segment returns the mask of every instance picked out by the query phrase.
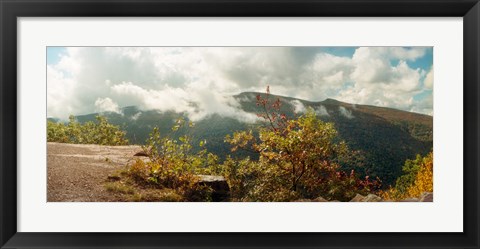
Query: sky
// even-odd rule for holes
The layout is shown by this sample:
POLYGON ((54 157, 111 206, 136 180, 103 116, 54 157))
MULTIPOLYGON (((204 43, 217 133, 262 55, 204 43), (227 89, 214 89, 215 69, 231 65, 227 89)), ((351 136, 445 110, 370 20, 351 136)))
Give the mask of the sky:
POLYGON ((321 101, 327 98, 331 98, 354 104, 367 104, 426 114, 433 115, 433 47, 428 47, 47 47, 47 116, 65 119, 69 116, 108 111, 121 113, 121 107, 136 106, 145 110, 171 111, 184 112, 193 120, 199 120, 214 113, 243 120, 254 120, 255 116, 238 110, 239 104, 232 96, 239 93, 249 91, 264 92, 268 85, 272 94, 288 96, 311 101, 321 101))

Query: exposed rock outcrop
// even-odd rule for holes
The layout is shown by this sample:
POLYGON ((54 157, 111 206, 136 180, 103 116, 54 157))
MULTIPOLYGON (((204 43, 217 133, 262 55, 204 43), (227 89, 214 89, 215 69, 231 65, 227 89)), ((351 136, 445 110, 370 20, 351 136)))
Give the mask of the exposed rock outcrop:
POLYGON ((318 197, 314 199, 313 198, 313 202, 328 202, 328 200, 327 200, 320 196, 321 197, 318 197))
POLYGON ((420 200, 418 201, 423 202, 433 202, 433 193, 431 192, 425 192, 420 196, 420 200))
POLYGON ((212 195, 212 201, 219 202, 225 201, 229 201, 230 197, 230 189, 228 184, 226 180, 223 176, 205 175, 198 175, 199 179, 200 178, 197 182, 198 185, 210 187, 213 190, 212 195))
MULTIPOLYGON (((366 196, 357 193, 349 202, 433 202, 433 193, 429 192, 424 192, 420 197, 416 198, 408 198, 401 200, 396 201, 390 200, 385 200, 378 196, 374 194, 369 194, 366 196)), ((322 197, 318 197, 315 199, 299 199, 295 201, 297 202, 339 202, 336 200, 327 200, 322 197)))
POLYGON ((399 201, 400 202, 418 202, 419 200, 419 198, 408 198, 404 199, 399 201))
POLYGON ((363 195, 358 194, 349 202, 381 202, 382 200, 382 198, 376 195, 372 194, 368 194, 367 196, 363 196, 363 195))
POLYGON ((362 202, 365 197, 365 196, 359 194, 355 194, 357 195, 352 199, 351 198, 350 202, 362 202))

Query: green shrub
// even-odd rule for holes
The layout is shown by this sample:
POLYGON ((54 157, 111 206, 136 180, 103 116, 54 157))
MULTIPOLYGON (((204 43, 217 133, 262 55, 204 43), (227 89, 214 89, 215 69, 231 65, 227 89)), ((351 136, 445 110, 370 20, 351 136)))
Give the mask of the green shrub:
POLYGON ((96 116, 96 122, 88 122, 81 124, 71 115, 68 123, 60 123, 49 121, 47 121, 47 142, 53 142, 83 144, 115 145, 127 145, 129 141, 125 138, 126 132, 122 131, 118 126, 110 124, 106 118, 102 116, 96 116))
MULTIPOLYGON (((139 185, 150 188, 165 189, 173 189, 182 195, 187 201, 207 201, 211 200, 211 190, 196 183, 200 180, 197 175, 202 174, 211 174, 213 170, 217 168, 218 157, 210 153, 204 148, 204 141, 198 145, 203 148, 197 152, 193 152, 192 139, 187 135, 181 136, 177 139, 173 139, 168 136, 161 136, 158 128, 155 127, 143 147, 144 153, 148 156, 148 160, 136 159, 129 167, 126 174, 139 185)), ((183 119, 179 119, 171 130, 174 133, 184 126, 193 127, 193 123, 187 122, 183 119)))

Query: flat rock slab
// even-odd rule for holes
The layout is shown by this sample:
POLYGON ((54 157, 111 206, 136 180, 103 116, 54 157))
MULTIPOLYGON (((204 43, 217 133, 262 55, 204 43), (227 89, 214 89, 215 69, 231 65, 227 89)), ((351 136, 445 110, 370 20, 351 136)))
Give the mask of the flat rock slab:
POLYGON ((226 180, 223 176, 209 175, 196 175, 200 178, 199 182, 217 182, 217 181, 221 182, 225 182, 226 180))
POLYGON ((47 202, 95 202, 120 201, 119 197, 105 190, 104 184, 109 175, 125 167, 135 153, 141 150, 141 146, 112 146, 88 145, 57 143, 47 142, 47 202))

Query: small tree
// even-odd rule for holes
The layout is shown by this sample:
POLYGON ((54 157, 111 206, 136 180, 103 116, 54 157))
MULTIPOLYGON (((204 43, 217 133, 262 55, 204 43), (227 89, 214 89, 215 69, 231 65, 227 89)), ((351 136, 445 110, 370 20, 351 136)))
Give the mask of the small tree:
POLYGON ((419 197, 423 192, 433 192, 433 153, 431 152, 424 157, 417 155, 415 160, 406 160, 405 164, 402 169, 404 174, 397 179, 395 186, 390 188, 382 193, 382 195, 385 199, 398 200, 415 197, 419 197))
POLYGON ((257 95, 257 105, 261 107, 264 112, 257 115, 265 121, 263 126, 259 131, 259 142, 255 137, 252 131, 242 131, 226 137, 225 141, 232 145, 232 152, 241 149, 252 151, 259 154, 259 163, 251 164, 252 170, 258 169, 258 175, 262 176, 263 181, 270 181, 269 184, 263 183, 260 187, 256 186, 257 190, 263 186, 269 186, 266 191, 274 189, 290 192, 279 196, 311 198, 321 196, 325 198, 341 200, 347 200, 352 197, 358 192, 369 192, 377 185, 377 181, 369 181, 368 176, 363 180, 358 180, 353 170, 349 175, 340 170, 340 166, 335 161, 337 157, 349 152, 344 142, 336 142, 337 132, 332 123, 326 123, 317 118, 315 112, 311 109, 297 119, 291 120, 279 112, 281 104, 280 98, 272 102, 269 98, 269 87, 264 97, 257 95))

